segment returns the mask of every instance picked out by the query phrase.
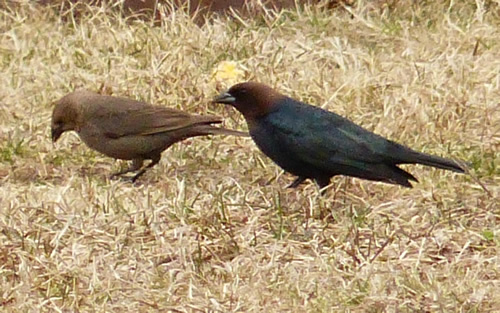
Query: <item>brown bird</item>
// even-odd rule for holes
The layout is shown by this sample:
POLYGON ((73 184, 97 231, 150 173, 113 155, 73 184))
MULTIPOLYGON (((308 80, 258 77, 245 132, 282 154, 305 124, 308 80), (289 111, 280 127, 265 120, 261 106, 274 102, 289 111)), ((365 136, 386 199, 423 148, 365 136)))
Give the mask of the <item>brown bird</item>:
POLYGON ((245 133, 216 127, 210 125, 223 122, 219 117, 194 115, 179 110, 156 106, 130 99, 103 95, 88 91, 75 91, 61 98, 56 104, 52 114, 51 133, 53 142, 57 141, 64 132, 74 130, 89 147, 113 158, 133 161, 130 167, 111 176, 116 176, 131 172, 138 171, 132 179, 133 183, 150 168, 157 164, 161 158, 161 153, 173 144, 190 137, 217 134, 243 136, 249 136, 245 133), (147 166, 143 167, 144 160, 152 160, 147 166))
POLYGON ((334 113, 290 98, 263 84, 254 82, 247 82, 232 86, 229 90, 215 98, 214 102, 232 105, 245 117, 251 136, 261 151, 286 171, 299 177, 289 186, 296 187, 308 178, 316 181, 321 188, 327 186, 334 175, 344 175, 412 187, 410 181, 418 181, 415 177, 396 165, 401 164, 421 164, 464 174, 464 168, 459 162, 415 151, 409 148, 371 132, 334 113))

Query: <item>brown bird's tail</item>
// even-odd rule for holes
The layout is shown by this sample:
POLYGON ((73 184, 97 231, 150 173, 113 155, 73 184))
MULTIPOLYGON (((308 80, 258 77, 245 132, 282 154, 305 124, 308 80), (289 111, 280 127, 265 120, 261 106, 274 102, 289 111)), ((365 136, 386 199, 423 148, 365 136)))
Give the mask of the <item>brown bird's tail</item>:
POLYGON ((412 156, 408 159, 408 163, 416 163, 434 167, 446 170, 448 170, 460 173, 464 173, 466 170, 466 162, 460 162, 449 159, 444 158, 423 153, 414 151, 412 151, 412 156))
POLYGON ((250 136, 248 132, 244 132, 240 131, 227 129, 225 128, 221 128, 206 124, 202 125, 197 126, 196 130, 201 132, 203 136, 204 135, 227 135, 231 136, 248 137, 250 136))

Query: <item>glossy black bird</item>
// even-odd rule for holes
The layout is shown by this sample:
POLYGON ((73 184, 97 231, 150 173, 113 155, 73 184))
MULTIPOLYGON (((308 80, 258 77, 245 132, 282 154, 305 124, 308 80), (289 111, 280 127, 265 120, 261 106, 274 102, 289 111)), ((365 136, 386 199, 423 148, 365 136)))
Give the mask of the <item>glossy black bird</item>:
POLYGON ((418 182, 415 177, 396 165, 403 164, 421 164, 464 174, 464 168, 456 161, 418 152, 373 133, 334 113, 290 98, 263 84, 254 82, 245 82, 233 86, 227 91, 215 98, 213 102, 232 105, 245 117, 252 138, 259 148, 269 157, 287 172, 299 177, 288 187, 296 187, 308 178, 315 180, 321 188, 327 186, 334 175, 344 175, 405 186, 412 188, 410 181, 418 182))

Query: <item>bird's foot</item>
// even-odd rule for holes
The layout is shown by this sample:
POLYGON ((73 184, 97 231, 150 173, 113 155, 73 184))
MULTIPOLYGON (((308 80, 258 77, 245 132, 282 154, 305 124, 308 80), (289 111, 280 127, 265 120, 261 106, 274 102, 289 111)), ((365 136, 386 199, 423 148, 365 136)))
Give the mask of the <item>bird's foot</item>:
POLYGON ((115 174, 111 174, 109 177, 110 180, 115 180, 119 179, 124 182, 129 182, 133 184, 135 183, 140 176, 142 176, 143 173, 139 173, 133 176, 128 176, 130 175, 125 176, 124 174, 118 173, 113 173, 115 174))
POLYGON ((295 188, 297 187, 305 181, 307 179, 304 177, 300 177, 300 176, 296 178, 287 188, 295 188))
POLYGON ((140 171, 129 180, 133 183, 134 183, 138 180, 137 179, 141 177, 146 171, 145 169, 144 169, 140 171))
POLYGON ((125 174, 138 170, 139 169, 131 168, 127 168, 127 169, 114 173, 113 173, 108 177, 111 179, 115 179, 119 177, 121 177, 125 174))
POLYGON ((120 178, 122 177, 119 177, 123 174, 121 173, 112 173, 109 177, 110 180, 114 180, 120 178))

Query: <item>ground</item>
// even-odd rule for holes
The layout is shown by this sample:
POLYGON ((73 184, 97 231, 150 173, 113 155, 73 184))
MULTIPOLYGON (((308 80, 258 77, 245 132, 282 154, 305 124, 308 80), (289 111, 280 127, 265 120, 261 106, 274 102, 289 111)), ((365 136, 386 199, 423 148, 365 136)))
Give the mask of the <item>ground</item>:
POLYGON ((495 1, 407 2, 358 1, 356 6, 327 11, 312 7, 246 17, 217 18, 201 26, 181 12, 166 16, 159 27, 148 21, 127 20, 105 8, 89 8, 82 18, 73 19, 71 14, 21 1, 14 8, 0 10, 0 220, 0 310, 7 312, 484 312, 500 312, 500 205, 500 88, 500 7, 495 1), (211 98, 237 81, 263 81, 288 95, 341 114, 371 130, 420 151, 471 162, 468 176, 421 166, 404 166, 420 180, 413 189, 337 176, 323 197, 311 181, 294 190, 285 188, 295 178, 283 172, 257 149, 251 139, 217 136, 185 140, 164 152, 162 161, 135 184, 107 177, 124 165, 87 148, 74 133, 67 133, 54 145, 50 138, 50 122, 53 102, 77 87, 127 97, 201 114, 213 114, 225 117, 224 127, 246 130, 245 121, 234 109, 210 103, 211 98))

